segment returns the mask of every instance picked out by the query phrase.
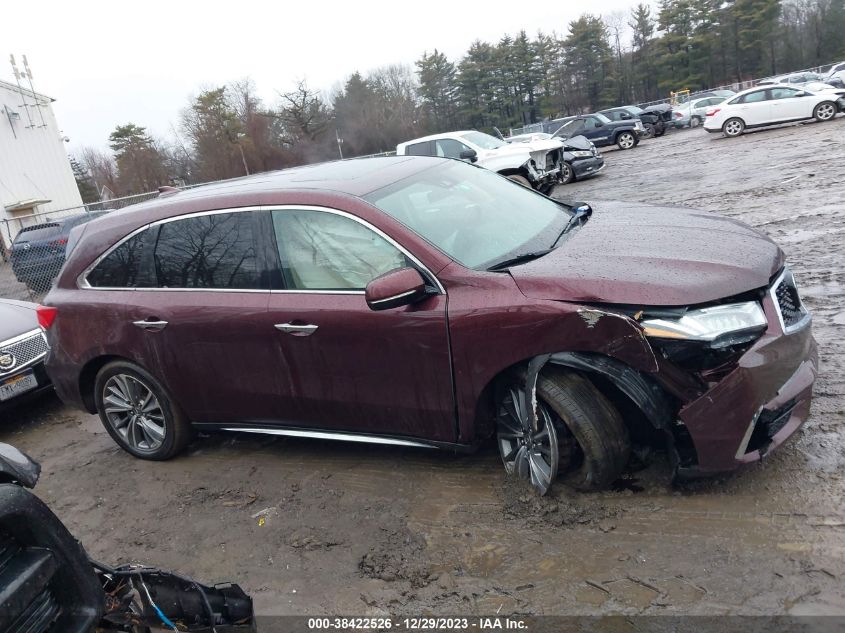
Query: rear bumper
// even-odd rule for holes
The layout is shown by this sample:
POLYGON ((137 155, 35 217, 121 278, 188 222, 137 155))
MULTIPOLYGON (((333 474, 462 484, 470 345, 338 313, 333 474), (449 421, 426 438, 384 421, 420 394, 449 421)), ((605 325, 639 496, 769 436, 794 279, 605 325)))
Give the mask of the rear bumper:
MULTIPOLYGON (((757 461, 782 444, 798 430, 808 418, 813 386, 818 370, 817 348, 809 324, 792 334, 785 334, 778 325, 773 325, 741 358, 736 369, 703 395, 683 407, 678 415, 692 439, 697 457, 697 465, 677 469, 680 478, 728 472, 757 461)), ((771 323, 774 306, 767 297, 764 306, 771 323)))

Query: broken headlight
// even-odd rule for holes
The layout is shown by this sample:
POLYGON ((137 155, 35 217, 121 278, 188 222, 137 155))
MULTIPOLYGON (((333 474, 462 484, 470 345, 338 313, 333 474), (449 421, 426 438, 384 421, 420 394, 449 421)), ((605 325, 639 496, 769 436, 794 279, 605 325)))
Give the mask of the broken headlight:
POLYGON ((686 311, 682 315, 672 318, 647 318, 640 322, 646 335, 653 338, 706 342, 712 348, 721 348, 755 340, 767 326, 767 320, 759 303, 752 301, 740 303, 721 305, 686 311))

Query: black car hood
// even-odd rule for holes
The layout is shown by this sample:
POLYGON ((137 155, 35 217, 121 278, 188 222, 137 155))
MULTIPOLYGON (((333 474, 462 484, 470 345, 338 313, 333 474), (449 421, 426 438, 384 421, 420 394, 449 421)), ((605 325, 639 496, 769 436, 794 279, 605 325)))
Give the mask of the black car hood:
POLYGON ((779 247, 766 236, 739 221, 712 214, 676 208, 655 207, 621 202, 592 203, 594 211, 590 220, 574 232, 557 248, 541 258, 511 268, 510 273, 524 295, 536 299, 657 306, 685 306, 710 302, 766 286, 783 265, 784 257, 779 247))
POLYGON ((578 135, 565 139, 561 139, 564 143, 564 149, 574 151, 585 150, 590 151, 592 148, 592 143, 587 138, 582 135, 578 135))
MULTIPOLYGON (((632 119, 633 120, 612 121, 605 123, 602 129, 608 129, 613 130, 621 128, 624 129, 634 129, 636 126, 636 120, 632 119)), ((559 139, 566 141, 567 146, 570 142, 574 141, 580 137, 586 140, 586 138, 579 134, 571 137, 561 135, 552 137, 559 139)))

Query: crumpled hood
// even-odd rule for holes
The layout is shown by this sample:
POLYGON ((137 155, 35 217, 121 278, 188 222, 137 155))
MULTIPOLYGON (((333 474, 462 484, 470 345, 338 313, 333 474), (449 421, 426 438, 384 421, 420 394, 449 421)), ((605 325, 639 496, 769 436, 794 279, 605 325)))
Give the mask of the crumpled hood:
POLYGON ((766 286, 771 278, 783 265, 784 255, 778 246, 766 236, 739 221, 716 215, 677 208, 657 207, 619 202, 590 203, 595 212, 586 224, 572 233, 557 249, 536 260, 511 268, 510 273, 527 298, 652 306, 681 306, 705 303, 766 286))
POLYGON ((543 155, 552 150, 560 149, 564 144, 562 139, 550 139, 524 143, 518 143, 506 144, 494 150, 489 150, 484 154, 488 157, 513 156, 521 154, 527 157, 536 153, 543 155))
POLYGON ((36 312, 37 305, 33 303, 4 299, 0 300, 0 342, 7 340, 39 327, 36 312))

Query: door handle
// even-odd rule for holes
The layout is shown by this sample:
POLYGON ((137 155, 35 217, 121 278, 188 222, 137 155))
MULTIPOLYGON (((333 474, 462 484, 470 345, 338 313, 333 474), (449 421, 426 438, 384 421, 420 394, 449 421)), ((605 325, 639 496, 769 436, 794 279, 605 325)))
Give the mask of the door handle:
POLYGON ((134 321, 132 324, 144 330, 153 331, 159 331, 164 329, 168 324, 168 322, 159 320, 158 321, 152 320, 143 320, 139 321, 134 321))
POLYGON ((318 326, 313 324, 303 325, 297 325, 289 323, 285 323, 281 324, 275 324, 274 327, 283 332, 300 337, 309 336, 317 330, 318 326))

